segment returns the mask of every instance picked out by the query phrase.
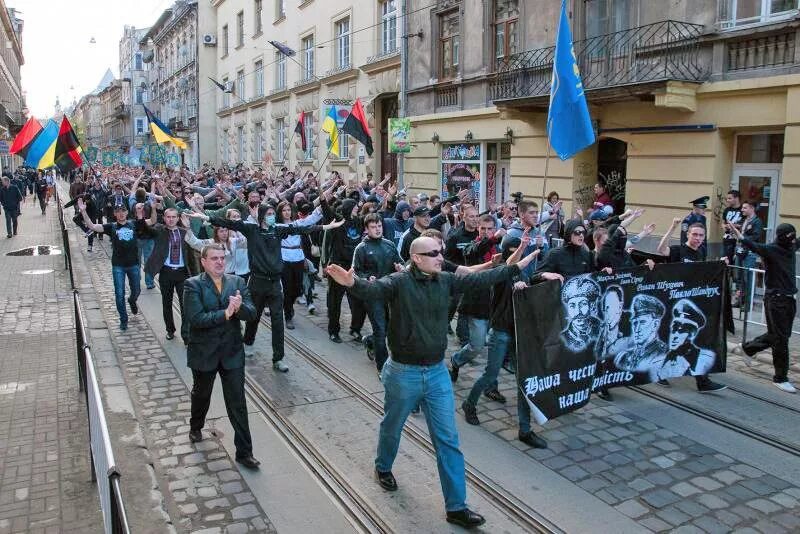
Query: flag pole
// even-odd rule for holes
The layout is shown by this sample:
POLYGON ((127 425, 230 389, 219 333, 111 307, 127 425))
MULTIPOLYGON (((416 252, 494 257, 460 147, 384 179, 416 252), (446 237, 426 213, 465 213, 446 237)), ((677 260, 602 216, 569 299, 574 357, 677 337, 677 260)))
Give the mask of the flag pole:
MULTIPOLYGON (((314 173, 315 176, 318 176, 319 173, 322 168, 328 159, 331 153, 331 149, 333 145, 333 143, 332 142, 328 149, 327 153, 320 166, 314 173)), ((340 132, 338 126, 337 128, 337 139, 340 132)))
MULTIPOLYGON (((282 160, 285 165, 286 161, 286 157, 288 153, 289 148, 292 144, 295 137, 297 133, 296 129, 295 129, 288 143, 286 144, 283 155, 282 160)), ((299 157, 298 160, 299 162, 299 157)))
POLYGON ((548 134, 546 144, 546 151, 545 166, 543 180, 542 192, 540 210, 540 215, 544 209, 546 190, 549 168, 549 163, 551 152, 551 146, 549 140, 549 136, 548 134))

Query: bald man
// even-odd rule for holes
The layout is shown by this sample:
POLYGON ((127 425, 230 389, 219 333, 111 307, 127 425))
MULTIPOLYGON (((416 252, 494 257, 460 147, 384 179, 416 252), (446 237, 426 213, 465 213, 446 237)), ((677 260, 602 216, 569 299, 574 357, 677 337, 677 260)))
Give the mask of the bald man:
POLYGON ((439 241, 429 237, 419 237, 412 242, 410 248, 411 267, 372 282, 355 277, 352 268, 349 272, 336 265, 331 265, 326 271, 336 282, 348 288, 358 297, 365 300, 384 300, 390 309, 387 336, 391 356, 383 366, 381 378, 385 391, 384 409, 385 414, 380 426, 375 472, 378 483, 387 491, 396 491, 397 483, 391 471, 398 449, 403 426, 411 410, 420 404, 424 410, 435 449, 448 522, 467 528, 483 525, 485 518, 467 508, 464 460, 459 445, 452 386, 447 368, 443 361, 447 343, 448 306, 451 295, 458 292, 489 287, 518 275, 533 258, 532 254, 512 266, 503 265, 490 270, 459 276, 442 271, 443 251, 439 241))

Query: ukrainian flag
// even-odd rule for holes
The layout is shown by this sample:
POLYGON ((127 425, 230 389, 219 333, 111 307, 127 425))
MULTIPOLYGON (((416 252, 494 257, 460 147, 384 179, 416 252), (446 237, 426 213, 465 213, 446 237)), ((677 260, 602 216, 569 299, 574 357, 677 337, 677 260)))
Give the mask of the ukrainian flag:
POLYGON ((187 146, 183 140, 173 134, 168 127, 163 124, 146 106, 144 106, 145 112, 149 121, 152 133, 157 143, 162 144, 167 142, 171 142, 179 148, 186 150, 187 146))
POLYGON ((329 152, 338 157, 340 156, 339 147, 339 137, 337 123, 337 115, 335 106, 331 106, 322 124, 321 130, 329 135, 329 152))
POLYGON ((55 162, 55 153, 56 143, 59 132, 59 125, 51 119, 32 142, 28 151, 25 161, 25 165, 38 169, 45 169, 53 166, 55 162))

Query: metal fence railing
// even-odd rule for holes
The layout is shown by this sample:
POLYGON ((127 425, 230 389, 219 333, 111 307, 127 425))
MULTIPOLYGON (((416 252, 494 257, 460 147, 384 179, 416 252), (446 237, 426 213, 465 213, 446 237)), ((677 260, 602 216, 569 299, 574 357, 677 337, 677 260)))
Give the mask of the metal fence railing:
POLYGON ((87 410, 87 416, 90 438, 89 451, 92 476, 92 482, 96 482, 104 521, 104 532, 114 534, 129 534, 130 530, 120 488, 120 473, 116 466, 105 414, 94 360, 86 331, 86 324, 79 292, 75 287, 72 260, 70 252, 68 231, 65 224, 63 208, 56 188, 56 202, 62 236, 66 266, 69 271, 73 294, 73 309, 75 321, 76 347, 76 355, 79 379, 79 388, 84 394, 87 410))
MULTIPOLYGON (((765 270, 757 268, 747 268, 733 265, 729 265, 729 275, 734 289, 738 294, 738 317, 742 322, 743 326, 742 333, 742 341, 747 340, 748 325, 766 326, 766 315, 764 306, 765 284, 765 270)), ((796 315, 793 322, 792 334, 800 334, 800 316, 796 315)), ((800 283, 800 276, 795 276, 796 283, 800 283)))

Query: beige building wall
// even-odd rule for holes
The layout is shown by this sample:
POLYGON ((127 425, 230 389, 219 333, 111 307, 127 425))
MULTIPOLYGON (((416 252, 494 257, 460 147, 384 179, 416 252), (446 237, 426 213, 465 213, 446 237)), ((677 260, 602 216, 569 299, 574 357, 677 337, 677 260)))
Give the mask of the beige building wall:
MULTIPOLYGON (((301 2, 285 2, 285 13, 276 13, 276 2, 262 1, 261 30, 257 28, 256 2, 249 0, 212 0, 211 4, 216 11, 216 31, 217 82, 232 81, 236 90, 227 96, 208 80, 201 84, 201 95, 210 89, 215 95, 217 114, 218 163, 240 163, 262 165, 267 154, 279 165, 300 166, 305 170, 317 169, 325 159, 327 135, 319 131, 327 109, 326 102, 361 100, 365 107, 375 150, 373 156, 360 156, 360 144, 350 138, 347 148, 350 158, 336 159, 333 155, 324 163, 323 172, 335 170, 350 178, 363 177, 368 172, 380 173, 382 151, 381 135, 383 106, 395 102, 399 86, 399 37, 387 43, 386 54, 381 31, 381 2, 369 0, 346 1, 308 0, 301 2), (338 65, 335 35, 337 23, 349 20, 350 65, 338 65), (296 51, 296 55, 285 59, 286 77, 284 86, 276 83, 279 64, 275 49, 267 40, 275 40, 296 51), (310 118, 308 142, 312 147, 308 154, 302 152, 299 136, 293 135, 299 112, 305 112, 310 118), (313 36, 313 76, 305 76, 304 67, 306 63, 302 40, 313 36), (263 95, 258 89, 256 64, 260 61, 263 68, 263 95), (243 15, 244 36, 240 47, 238 41, 238 13, 243 15), (240 72, 244 73, 243 96, 238 80, 240 72), (242 153, 239 153, 239 131, 243 134, 242 153), (225 53, 225 26, 229 43, 225 53), (281 138, 285 144, 281 151, 281 138)), ((399 36, 399 22, 395 34, 399 36)))

